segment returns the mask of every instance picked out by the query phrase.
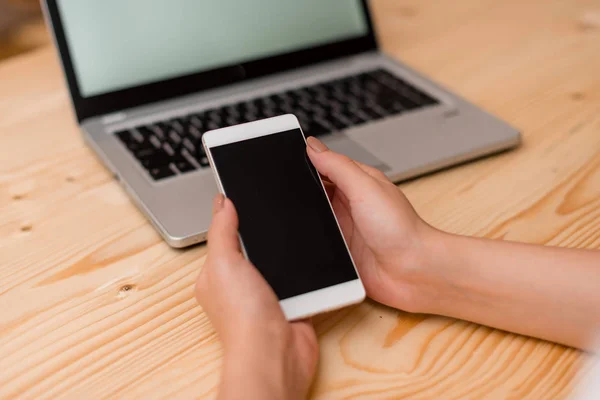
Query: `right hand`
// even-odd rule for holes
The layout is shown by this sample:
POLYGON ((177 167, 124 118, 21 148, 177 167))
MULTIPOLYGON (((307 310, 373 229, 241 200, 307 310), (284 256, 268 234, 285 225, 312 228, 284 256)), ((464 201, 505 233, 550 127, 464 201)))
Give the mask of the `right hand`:
POLYGON ((215 199, 212 220, 208 235, 208 256, 196 283, 196 296, 218 334, 224 350, 224 365, 221 377, 220 399, 304 399, 315 375, 319 350, 316 336, 310 321, 287 322, 276 295, 260 273, 242 254, 238 234, 238 216, 232 201, 219 194, 215 199))
POLYGON ((330 150, 316 138, 310 136, 307 140, 307 152, 314 166, 325 179, 331 182, 326 184, 334 210, 369 297, 388 306, 412 312, 426 312, 438 295, 436 288, 438 278, 427 270, 425 260, 429 247, 440 232, 424 222, 417 214, 405 196, 381 171, 357 162, 345 156, 330 150))

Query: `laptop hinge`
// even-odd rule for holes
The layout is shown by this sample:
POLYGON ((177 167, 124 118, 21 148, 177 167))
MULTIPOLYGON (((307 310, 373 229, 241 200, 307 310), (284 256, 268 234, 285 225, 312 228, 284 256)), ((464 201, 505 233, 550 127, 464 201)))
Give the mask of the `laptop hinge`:
POLYGON ((103 124, 109 124, 125 120, 127 116, 127 114, 123 112, 116 112, 118 113, 114 113, 103 116, 101 120, 103 124))

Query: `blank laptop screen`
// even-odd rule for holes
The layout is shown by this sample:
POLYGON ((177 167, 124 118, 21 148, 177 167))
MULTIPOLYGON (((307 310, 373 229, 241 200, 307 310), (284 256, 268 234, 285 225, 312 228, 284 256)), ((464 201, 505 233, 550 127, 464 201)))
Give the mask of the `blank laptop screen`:
POLYGON ((58 0, 60 13, 78 84, 84 98, 226 66, 278 55, 367 35, 369 28, 360 0, 100 0, 58 0))

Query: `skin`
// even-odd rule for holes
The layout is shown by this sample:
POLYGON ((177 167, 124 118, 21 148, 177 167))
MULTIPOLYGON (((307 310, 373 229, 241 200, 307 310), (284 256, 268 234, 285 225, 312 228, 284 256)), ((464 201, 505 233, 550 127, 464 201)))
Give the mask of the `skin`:
POLYGON ((224 348, 224 363, 218 399, 300 399, 305 398, 315 373, 318 356, 318 346, 314 329, 309 321, 287 322, 279 305, 276 295, 257 270, 241 253, 237 230, 238 220, 233 203, 221 195, 214 200, 213 219, 208 235, 209 248, 207 260, 197 280, 196 289, 197 298, 218 334, 224 348))
MULTIPOLYGON (((592 349, 594 336, 600 329, 600 252, 596 251, 554 248, 456 236, 436 230, 418 216, 402 192, 379 171, 330 150, 316 138, 309 138, 307 152, 313 164, 325 179, 331 201, 369 297, 391 307, 411 312, 445 315, 585 349, 592 349)), ((231 201, 220 196, 215 199, 215 211, 208 239, 208 259, 197 281, 196 294, 219 336, 224 347, 224 363, 219 399, 300 399, 306 396, 315 373, 319 349, 314 331, 309 321, 289 323, 285 320, 274 293, 255 268, 241 255, 237 233, 237 214, 231 201)))

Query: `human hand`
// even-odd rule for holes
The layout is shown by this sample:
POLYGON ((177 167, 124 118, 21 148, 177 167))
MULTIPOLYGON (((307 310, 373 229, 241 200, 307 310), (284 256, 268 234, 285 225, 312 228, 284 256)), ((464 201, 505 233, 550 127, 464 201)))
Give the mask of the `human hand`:
POLYGON ((208 235, 208 256, 196 284, 196 297, 208 316, 222 343, 224 351, 224 364, 219 395, 219 399, 298 399, 305 398, 314 377, 318 356, 318 346, 314 329, 309 321, 288 322, 281 309, 276 295, 255 267, 241 253, 238 237, 238 218, 233 202, 219 194, 215 200, 212 223, 208 235))
POLYGON ((414 312, 427 312, 438 295, 436 288, 439 277, 425 268, 428 247, 434 244, 436 236, 441 234, 421 219, 403 194, 381 171, 354 161, 347 157, 329 150, 324 144, 314 137, 308 137, 307 152, 314 166, 326 180, 326 186, 335 212, 369 297, 388 306, 414 312))
POLYGON ((316 169, 329 181, 326 185, 335 212, 368 294, 371 298, 392 307, 408 311, 443 315, 593 351, 600 321, 592 311, 600 308, 600 297, 597 288, 600 281, 598 251, 543 246, 460 236, 439 231, 426 224, 416 213, 402 193, 379 171, 331 151, 316 138, 307 138, 307 152, 316 169))

